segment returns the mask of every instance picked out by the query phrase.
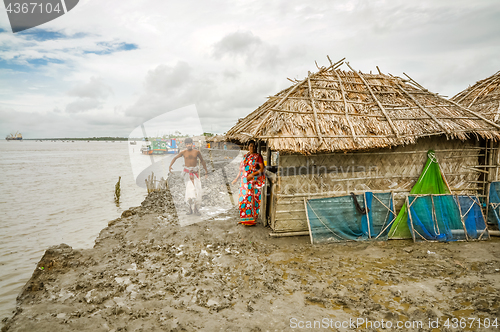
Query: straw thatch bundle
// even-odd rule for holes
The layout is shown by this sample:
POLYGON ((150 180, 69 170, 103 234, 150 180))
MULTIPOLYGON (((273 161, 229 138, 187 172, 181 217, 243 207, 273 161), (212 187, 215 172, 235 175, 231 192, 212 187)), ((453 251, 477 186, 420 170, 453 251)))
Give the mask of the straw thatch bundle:
POLYGON ((343 64, 343 60, 310 74, 303 80, 278 93, 230 129, 225 136, 229 140, 243 143, 251 139, 267 141, 271 150, 306 154, 326 152, 361 150, 408 144, 413 144, 420 137, 444 134, 449 138, 467 139, 470 134, 495 140, 500 138, 500 126, 478 114, 425 89, 410 78, 406 80, 401 78, 383 74, 366 74, 354 71, 348 63, 349 71, 344 71, 337 68, 343 64))
POLYGON ((487 118, 496 122, 500 119, 500 71, 487 78, 477 82, 473 85, 454 96, 452 100, 468 108, 481 114, 487 118))

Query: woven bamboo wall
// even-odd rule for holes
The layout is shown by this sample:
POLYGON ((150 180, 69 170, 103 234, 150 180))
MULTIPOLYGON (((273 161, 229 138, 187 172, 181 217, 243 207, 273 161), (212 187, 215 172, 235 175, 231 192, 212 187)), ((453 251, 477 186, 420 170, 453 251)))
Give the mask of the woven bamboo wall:
POLYGON ((422 138, 414 145, 356 153, 345 153, 327 154, 306 156, 302 155, 281 155, 279 160, 280 174, 278 178, 276 191, 277 197, 274 214, 270 219, 273 230, 277 232, 298 231, 308 230, 304 205, 304 198, 314 198, 347 195, 351 192, 376 191, 394 191, 395 205, 398 212, 406 197, 421 173, 427 159, 427 150, 435 150, 438 161, 453 192, 459 194, 478 194, 478 189, 483 190, 483 184, 478 182, 481 172, 471 169, 479 164, 479 159, 484 153, 477 140, 472 139, 464 142, 457 140, 447 140, 443 137, 422 138))

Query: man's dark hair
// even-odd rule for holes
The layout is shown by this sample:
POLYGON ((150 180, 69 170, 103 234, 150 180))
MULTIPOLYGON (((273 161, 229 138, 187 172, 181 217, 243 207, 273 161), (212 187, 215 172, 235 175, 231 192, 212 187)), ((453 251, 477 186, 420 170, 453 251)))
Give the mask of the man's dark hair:
POLYGON ((192 144, 193 142, 192 138, 186 138, 184 142, 186 144, 192 144))

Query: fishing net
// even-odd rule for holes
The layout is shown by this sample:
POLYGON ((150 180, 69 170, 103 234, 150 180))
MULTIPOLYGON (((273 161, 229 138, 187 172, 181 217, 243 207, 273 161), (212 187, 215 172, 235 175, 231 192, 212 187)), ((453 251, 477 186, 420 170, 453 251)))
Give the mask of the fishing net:
POLYGON ((489 189, 489 195, 488 218, 488 223, 493 224, 497 224, 500 230, 500 182, 491 182, 489 189))
MULTIPOLYGON (((428 158, 420 176, 410 192, 410 194, 449 194, 450 191, 445 181, 439 166, 434 150, 429 150, 427 154, 428 158)), ((401 239, 412 238, 408 223, 408 219, 407 204, 405 203, 401 209, 389 232, 388 237, 391 239, 401 239)))
POLYGON ((474 196, 434 195, 409 195, 407 201, 410 231, 415 242, 430 241, 440 241, 444 242, 475 239, 484 239, 488 238, 485 222, 481 210, 479 199, 474 196))
POLYGON ((465 226, 467 233, 468 239, 489 239, 489 234, 487 228, 481 208, 481 203, 478 197, 472 196, 457 196, 465 226))
POLYGON ((377 193, 365 192, 364 194, 347 196, 314 199, 306 200, 306 210, 312 243, 324 243, 348 241, 361 241, 373 239, 382 240, 386 240, 388 231, 395 218, 393 199, 392 193, 377 193))

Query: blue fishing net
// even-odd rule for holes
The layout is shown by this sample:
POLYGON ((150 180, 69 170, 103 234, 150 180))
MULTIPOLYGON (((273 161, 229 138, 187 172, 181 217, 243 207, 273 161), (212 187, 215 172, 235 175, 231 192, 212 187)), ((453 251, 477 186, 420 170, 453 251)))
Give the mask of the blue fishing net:
POLYGON ((474 196, 434 195, 424 195, 420 196, 408 195, 409 214, 408 219, 408 225, 413 237, 416 242, 425 241, 440 241, 444 242, 475 239, 487 239, 486 227, 478 198, 474 196))
POLYGON ((489 189, 489 200, 488 213, 487 220, 488 218, 488 223, 493 224, 497 224, 500 230, 500 182, 491 182, 489 189))
POLYGON ((392 193, 375 193, 368 192, 358 195, 313 199, 306 200, 306 206, 309 226, 311 231, 311 239, 312 243, 323 243, 349 241, 360 241, 373 239, 382 240, 386 240, 389 229, 395 217, 392 193))
POLYGON ((481 209, 481 203, 478 197, 472 196, 458 196, 458 199, 466 229, 467 233, 469 239, 482 239, 484 240, 489 238, 489 235, 481 209))

